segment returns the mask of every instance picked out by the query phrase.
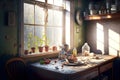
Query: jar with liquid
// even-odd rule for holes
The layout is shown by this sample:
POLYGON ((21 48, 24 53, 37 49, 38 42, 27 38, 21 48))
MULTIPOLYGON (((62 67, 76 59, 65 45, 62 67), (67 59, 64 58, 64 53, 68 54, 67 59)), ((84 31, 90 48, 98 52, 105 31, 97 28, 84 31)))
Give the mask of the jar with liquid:
POLYGON ((72 53, 75 58, 77 55, 77 49, 75 48, 73 48, 73 53, 72 53))

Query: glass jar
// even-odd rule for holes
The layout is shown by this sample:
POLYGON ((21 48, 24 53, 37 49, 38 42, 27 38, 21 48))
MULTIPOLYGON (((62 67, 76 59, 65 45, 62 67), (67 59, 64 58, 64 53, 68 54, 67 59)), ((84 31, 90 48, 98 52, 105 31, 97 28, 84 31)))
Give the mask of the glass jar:
POLYGON ((72 53, 75 58, 77 55, 77 49, 75 48, 73 48, 73 53, 72 53))
POLYGON ((89 43, 84 43, 84 45, 82 47, 82 55, 88 55, 90 52, 90 48, 88 44, 89 43))

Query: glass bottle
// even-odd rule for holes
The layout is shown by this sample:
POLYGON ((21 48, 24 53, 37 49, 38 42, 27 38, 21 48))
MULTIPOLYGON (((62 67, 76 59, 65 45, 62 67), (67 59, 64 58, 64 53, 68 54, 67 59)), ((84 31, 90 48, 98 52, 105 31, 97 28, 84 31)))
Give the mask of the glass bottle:
POLYGON ((111 13, 111 9, 110 11, 111 7, 111 1, 110 0, 106 0, 106 11, 108 14, 111 13))
POLYGON ((82 47, 82 55, 85 55, 90 53, 90 48, 88 44, 89 43, 84 43, 84 45, 82 47))
POLYGON ((75 48, 73 48, 73 53, 72 53, 75 58, 77 55, 77 49, 75 48))

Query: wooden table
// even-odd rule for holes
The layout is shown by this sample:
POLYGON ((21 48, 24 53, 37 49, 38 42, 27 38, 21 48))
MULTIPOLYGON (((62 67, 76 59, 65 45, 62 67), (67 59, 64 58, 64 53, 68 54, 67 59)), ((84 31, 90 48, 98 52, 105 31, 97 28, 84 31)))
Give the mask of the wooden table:
MULTIPOLYGON (((55 61, 56 60, 58 59, 53 59, 50 64, 40 64, 39 62, 33 63, 28 65, 28 72, 32 72, 32 75, 30 76, 34 76, 34 80, 42 80, 38 78, 42 78, 44 80, 90 80, 96 77, 100 78, 99 77, 100 75, 106 71, 110 69, 112 69, 113 64, 113 60, 117 57, 114 56, 102 55, 103 56, 99 55, 98 56, 102 58, 100 59, 94 59, 90 57, 85 57, 81 56, 77 57, 79 59, 77 60, 82 60, 82 62, 85 58, 87 64, 83 65, 77 65, 71 66, 65 65, 62 67, 63 62, 59 60, 58 60, 56 64, 55 61)), ((112 75, 112 71, 111 73, 111 77, 112 75)), ((111 80, 112 80, 112 77, 111 78, 111 80)))

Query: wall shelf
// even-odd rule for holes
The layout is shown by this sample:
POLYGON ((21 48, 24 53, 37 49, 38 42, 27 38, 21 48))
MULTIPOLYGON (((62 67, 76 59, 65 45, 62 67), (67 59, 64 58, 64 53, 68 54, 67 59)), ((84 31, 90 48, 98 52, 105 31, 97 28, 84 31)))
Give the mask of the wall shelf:
POLYGON ((85 14, 84 12, 85 17, 84 15, 84 20, 94 20, 109 19, 113 19, 120 18, 120 5, 119 7, 120 3, 119 0, 89 0, 87 6, 85 8, 85 12, 84 10, 85 14))
POLYGON ((85 20, 96 20, 109 19, 115 19, 120 18, 120 12, 116 12, 118 13, 109 14, 105 14, 97 15, 89 15, 84 17, 85 20))

